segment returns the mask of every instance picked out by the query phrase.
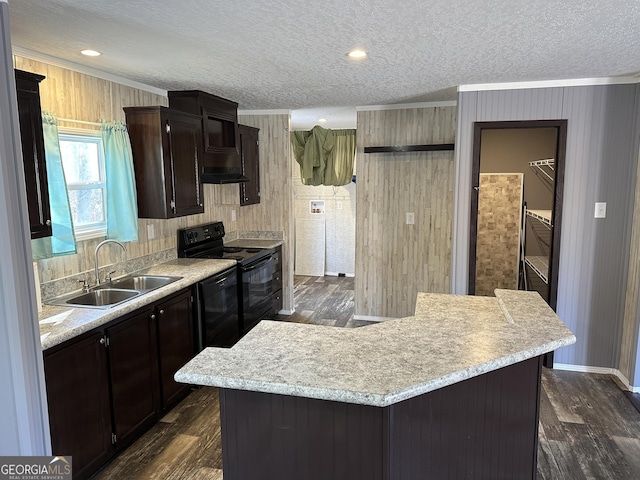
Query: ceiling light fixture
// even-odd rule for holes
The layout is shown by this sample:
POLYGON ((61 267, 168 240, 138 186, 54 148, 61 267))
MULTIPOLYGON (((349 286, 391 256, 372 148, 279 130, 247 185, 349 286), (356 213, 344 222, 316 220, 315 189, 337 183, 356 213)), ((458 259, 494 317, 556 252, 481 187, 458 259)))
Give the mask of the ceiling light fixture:
POLYGON ((357 49, 349 52, 348 55, 351 58, 357 59, 361 59, 367 56, 367 54, 366 52, 362 50, 357 49))
POLYGON ((95 51, 97 50, 86 49, 84 50, 82 50, 81 53, 82 54, 86 56, 96 57, 101 55, 101 52, 95 51))
POLYGON ((319 118, 318 120, 320 123, 324 123, 328 120, 324 118, 319 118))

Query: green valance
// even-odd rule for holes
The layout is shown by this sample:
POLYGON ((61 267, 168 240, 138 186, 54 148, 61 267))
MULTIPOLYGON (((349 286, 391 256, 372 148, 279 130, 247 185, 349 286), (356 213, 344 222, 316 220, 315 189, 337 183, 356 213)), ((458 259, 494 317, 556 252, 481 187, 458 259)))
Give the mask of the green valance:
POLYGON ((315 126, 309 131, 297 131, 291 132, 291 141, 295 158, 300 167, 301 179, 304 185, 320 185, 341 186, 350 183, 352 179, 355 155, 356 139, 356 129, 331 130, 315 126))

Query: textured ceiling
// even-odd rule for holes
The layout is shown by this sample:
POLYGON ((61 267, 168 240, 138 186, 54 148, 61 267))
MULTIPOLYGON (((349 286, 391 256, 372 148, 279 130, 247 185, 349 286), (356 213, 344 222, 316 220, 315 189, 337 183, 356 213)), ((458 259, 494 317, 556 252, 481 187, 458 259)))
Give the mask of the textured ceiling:
POLYGON ((457 85, 470 84, 635 75, 640 69, 640 1, 609 0, 588 2, 584 0, 503 0, 485 1, 453 0, 297 0, 252 1, 248 0, 171 0, 9 0, 12 45, 88 66, 166 90, 200 89, 237 101, 242 109, 304 109, 454 100, 457 85), (359 62, 348 59, 345 54, 355 46, 367 50, 369 57, 359 62), (87 58, 78 53, 86 47, 104 52, 100 58, 87 58))

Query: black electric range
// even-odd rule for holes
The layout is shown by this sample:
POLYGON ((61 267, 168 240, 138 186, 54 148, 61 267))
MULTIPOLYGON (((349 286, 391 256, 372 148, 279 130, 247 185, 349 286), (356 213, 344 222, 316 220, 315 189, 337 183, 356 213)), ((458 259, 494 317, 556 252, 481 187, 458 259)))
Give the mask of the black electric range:
POLYGON ((201 348, 208 346, 231 346, 259 322, 263 318, 272 313, 276 261, 274 248, 262 248, 225 247, 223 241, 225 231, 222 221, 178 230, 178 258, 236 259, 237 267, 231 267, 236 272, 237 284, 237 314, 227 297, 224 300, 216 288, 221 285, 230 288, 230 275, 226 275, 224 280, 204 281, 199 284, 199 304, 201 348), (219 297, 220 301, 212 300, 219 297))
POLYGON ((225 259, 236 260, 239 265, 249 265, 273 254, 274 250, 266 248, 225 247, 223 241, 225 234, 224 226, 222 222, 216 222, 208 224, 178 230, 178 258, 196 258, 225 259))

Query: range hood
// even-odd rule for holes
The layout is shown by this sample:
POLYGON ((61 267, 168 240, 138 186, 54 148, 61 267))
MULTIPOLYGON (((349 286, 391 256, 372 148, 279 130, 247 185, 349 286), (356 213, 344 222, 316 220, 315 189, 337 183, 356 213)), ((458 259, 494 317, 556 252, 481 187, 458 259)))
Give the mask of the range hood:
POLYGON ((247 183, 250 180, 235 169, 227 169, 204 167, 201 176, 202 183, 213 184, 247 183))

